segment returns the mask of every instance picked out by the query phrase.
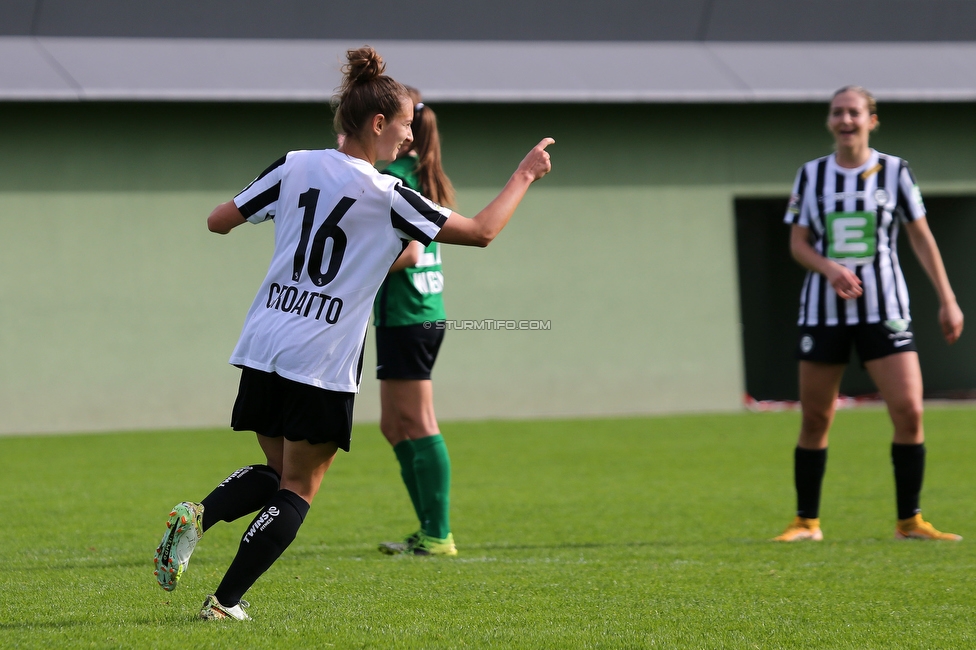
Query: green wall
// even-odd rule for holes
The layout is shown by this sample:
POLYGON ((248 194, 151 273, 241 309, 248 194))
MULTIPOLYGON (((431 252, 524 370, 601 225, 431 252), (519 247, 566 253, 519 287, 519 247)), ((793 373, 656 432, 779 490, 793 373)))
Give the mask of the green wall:
MULTIPOLYGON (((733 205, 735 196, 785 196, 799 163, 830 150, 823 107, 802 105, 709 106, 601 105, 438 105, 446 166, 459 191, 459 212, 472 215, 499 189, 529 147, 551 134, 554 171, 533 188, 510 226, 487 250, 448 248, 444 254, 450 319, 540 319, 551 323, 549 331, 449 331, 435 374, 436 402, 441 419, 642 413, 739 409, 744 384, 733 205)), ((230 197, 273 160, 289 149, 330 145, 330 111, 323 105, 173 104, 0 104, 0 432, 152 428, 227 423, 238 372, 225 363, 270 256, 272 225, 244 226, 225 238, 208 233, 203 222, 213 205, 230 197)), ((883 105, 875 146, 909 158, 925 193, 976 192, 976 113, 972 105, 883 105)), ((377 419, 377 383, 367 371, 356 413, 360 421, 377 419)), ((374 363, 370 340, 366 369, 374 363)))

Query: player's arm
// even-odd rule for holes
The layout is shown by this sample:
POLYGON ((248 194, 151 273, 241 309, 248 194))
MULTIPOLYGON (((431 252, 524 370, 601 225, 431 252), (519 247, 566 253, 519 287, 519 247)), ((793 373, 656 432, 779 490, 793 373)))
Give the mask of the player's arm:
POLYGON ((407 246, 390 268, 389 273, 393 273, 414 266, 419 262, 420 258, 424 251, 423 245, 417 241, 410 241, 407 246))
POLYGON ((246 220, 236 205, 233 200, 217 205, 209 216, 207 220, 208 229, 212 232, 220 234, 227 234, 234 228, 246 222, 246 220))
POLYGON ((846 267, 819 254, 809 242, 810 232, 809 227, 793 224, 791 228, 790 249, 793 258, 803 267, 825 276, 838 295, 845 300, 859 297, 863 292, 860 279, 846 267))
POLYGON ((939 249, 924 216, 906 223, 906 229, 911 247, 913 251, 936 291, 940 304, 939 319, 943 335, 948 344, 952 344, 961 336, 964 318, 948 279, 939 249))
POLYGON ((551 138, 545 138, 527 154, 498 196, 474 217, 469 219, 455 212, 450 215, 435 238, 438 242, 482 247, 487 246, 507 224, 531 184, 550 171, 551 165, 549 154, 545 149, 555 141, 551 138))

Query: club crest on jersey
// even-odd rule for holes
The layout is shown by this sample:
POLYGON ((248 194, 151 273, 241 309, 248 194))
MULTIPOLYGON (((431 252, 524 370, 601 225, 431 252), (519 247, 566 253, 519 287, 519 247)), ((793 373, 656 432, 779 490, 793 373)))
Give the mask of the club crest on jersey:
POLYGON ((874 198, 876 202, 880 205, 887 204, 889 197, 888 192, 884 189, 880 188, 875 190, 874 194, 874 198))

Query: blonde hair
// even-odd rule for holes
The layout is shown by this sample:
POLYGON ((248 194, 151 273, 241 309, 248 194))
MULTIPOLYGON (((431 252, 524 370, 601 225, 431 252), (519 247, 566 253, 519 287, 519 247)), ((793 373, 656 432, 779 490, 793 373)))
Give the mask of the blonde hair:
POLYGON ((856 85, 849 85, 841 88, 834 92, 831 99, 831 104, 836 97, 846 92, 853 92, 862 96, 866 101, 869 113, 869 115, 877 115, 877 101, 873 94, 864 87, 856 85))

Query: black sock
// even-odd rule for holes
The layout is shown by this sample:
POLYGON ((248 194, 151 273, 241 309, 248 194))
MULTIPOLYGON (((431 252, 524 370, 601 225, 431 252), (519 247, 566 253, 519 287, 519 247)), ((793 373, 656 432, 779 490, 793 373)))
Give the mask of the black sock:
POLYGON ((925 462, 925 449, 924 444, 900 444, 892 443, 891 452, 895 478, 898 519, 908 519, 920 512, 919 501, 923 481, 925 462))
POLYGON ((309 504, 298 495, 288 490, 282 489, 277 492, 255 518, 243 536, 237 554, 214 594, 221 604, 228 607, 236 605, 244 594, 284 551, 294 539, 309 509, 309 504))
POLYGON ((203 532, 219 521, 232 521, 256 511, 266 504, 279 489, 280 477, 272 468, 266 465, 251 465, 237 470, 215 488, 202 502, 204 507, 203 522, 203 532))
POLYGON ((796 447, 794 457, 794 479, 797 496, 797 516, 814 519, 818 518, 822 481, 825 471, 827 452, 826 448, 814 450, 796 447))

